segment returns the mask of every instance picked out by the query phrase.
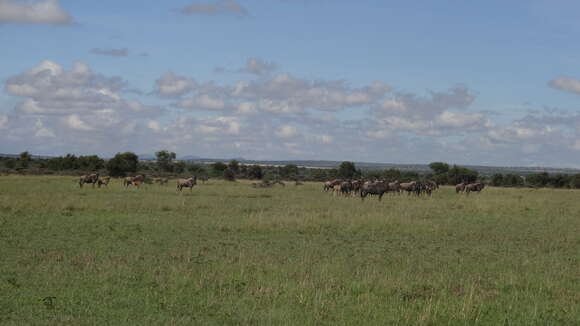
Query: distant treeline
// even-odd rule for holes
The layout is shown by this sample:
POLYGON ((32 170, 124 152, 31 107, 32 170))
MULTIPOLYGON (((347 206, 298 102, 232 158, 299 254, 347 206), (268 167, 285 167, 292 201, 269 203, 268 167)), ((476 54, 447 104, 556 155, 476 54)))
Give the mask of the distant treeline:
POLYGON ((0 173, 77 175, 96 172, 114 177, 121 177, 129 175, 142 174, 150 176, 166 176, 185 177, 194 175, 199 177, 222 178, 232 181, 236 179, 322 181, 337 179, 384 179, 392 181, 397 180, 404 182, 414 180, 432 180, 442 185, 455 185, 461 183, 483 182, 493 186, 516 187, 580 188, 580 174, 556 174, 540 173, 523 176, 515 174, 495 174, 491 176, 482 176, 476 171, 463 167, 442 162, 434 162, 428 165, 432 172, 402 171, 398 169, 373 170, 365 171, 356 168, 353 162, 342 162, 338 168, 308 168, 290 164, 279 166, 249 165, 233 160, 227 163, 220 162, 210 163, 196 163, 176 160, 176 153, 165 150, 156 152, 156 160, 140 160, 136 154, 131 152, 117 153, 113 158, 106 160, 95 155, 78 156, 71 154, 50 158, 34 158, 27 152, 23 152, 17 157, 0 157, 0 173))

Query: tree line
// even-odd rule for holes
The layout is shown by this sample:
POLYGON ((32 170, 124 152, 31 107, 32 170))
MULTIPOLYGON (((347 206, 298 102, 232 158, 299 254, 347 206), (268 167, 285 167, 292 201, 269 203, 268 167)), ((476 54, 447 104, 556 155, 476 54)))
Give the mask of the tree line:
POLYGON ((189 176, 194 175, 200 177, 221 178, 231 181, 238 179, 269 180, 325 181, 335 179, 365 179, 369 180, 380 179, 405 182, 413 180, 432 180, 441 185, 454 185, 462 183, 484 182, 492 186, 521 187, 580 188, 580 174, 549 174, 545 172, 525 175, 511 174, 494 174, 490 176, 483 176, 476 171, 463 167, 442 162, 434 162, 429 164, 431 171, 425 174, 413 171, 402 171, 394 168, 382 170, 359 170, 353 162, 345 161, 336 168, 308 168, 290 164, 282 166, 269 166, 253 164, 244 164, 234 159, 228 162, 196 163, 177 160, 175 153, 167 150, 161 150, 155 153, 156 160, 139 160, 139 156, 132 152, 117 153, 114 157, 106 160, 96 155, 77 156, 73 154, 48 158, 33 158, 29 152, 23 152, 15 157, 0 157, 0 173, 52 174, 75 175, 93 172, 100 172, 115 177, 123 177, 129 175, 141 174, 163 176, 189 176))

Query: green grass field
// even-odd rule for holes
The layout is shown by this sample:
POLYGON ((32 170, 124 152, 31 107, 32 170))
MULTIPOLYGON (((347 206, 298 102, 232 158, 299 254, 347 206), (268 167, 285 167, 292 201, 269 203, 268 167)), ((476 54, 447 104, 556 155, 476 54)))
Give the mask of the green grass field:
POLYGON ((430 198, 387 195, 382 201, 335 197, 321 191, 322 184, 254 189, 246 182, 229 183, 215 180, 178 194, 172 181, 168 186, 150 185, 125 190, 117 179, 104 189, 79 188, 73 177, 1 176, 0 181, 0 324, 5 325, 580 325, 580 191, 564 190, 486 188, 481 194, 457 195, 451 187, 443 187, 430 198))

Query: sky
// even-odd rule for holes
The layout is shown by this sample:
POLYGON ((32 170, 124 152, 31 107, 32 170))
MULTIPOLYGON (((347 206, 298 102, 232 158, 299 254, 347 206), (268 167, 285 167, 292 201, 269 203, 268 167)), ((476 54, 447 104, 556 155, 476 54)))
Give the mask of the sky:
POLYGON ((108 157, 125 150, 141 154, 167 149, 183 156, 269 160, 338 160, 411 164, 441 161, 456 164, 512 166, 580 167, 580 2, 569 0, 486 1, 272 0, 81 1, 63 0, 0 0, 0 153, 18 154, 24 150, 36 155, 93 154, 108 157))

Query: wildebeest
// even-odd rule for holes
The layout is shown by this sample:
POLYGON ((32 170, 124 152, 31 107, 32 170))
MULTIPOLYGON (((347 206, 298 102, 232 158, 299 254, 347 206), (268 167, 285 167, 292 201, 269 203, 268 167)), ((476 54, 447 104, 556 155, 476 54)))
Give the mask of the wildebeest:
POLYGON ((304 183, 299 181, 295 181, 295 186, 299 186, 304 185, 304 183))
POLYGON ((79 182, 79 186, 82 188, 85 183, 90 183, 94 188, 94 185, 98 182, 99 178, 99 174, 97 172, 96 174, 84 175, 80 177, 79 182))
POLYGON ((456 185, 455 190, 456 188, 456 193, 464 192, 465 190, 465 188, 467 184, 464 182, 461 183, 456 185))
POLYGON ((97 184, 99 188, 103 185, 107 186, 107 188, 111 178, 110 176, 106 176, 108 177, 99 178, 97 182, 97 184))
POLYGON ((388 189, 388 185, 386 182, 382 181, 377 181, 375 182, 370 182, 363 184, 360 190, 361 201, 362 200, 369 194, 374 195, 378 195, 379 197, 378 198, 380 202, 382 198, 382 197, 387 190, 388 189))
POLYGON ((130 185, 133 185, 139 187, 141 183, 143 183, 145 179, 145 176, 143 175, 139 175, 132 177, 128 177, 124 179, 124 186, 127 187, 130 185))
POLYGON ((486 184, 480 183, 472 183, 474 184, 469 184, 465 186, 465 190, 466 194, 468 194, 472 191, 479 192, 484 189, 485 185, 486 184))
POLYGON ((401 191, 408 191, 406 192, 410 195, 412 192, 416 192, 417 188, 417 183, 416 181, 412 181, 410 182, 404 183, 400 183, 399 186, 401 191))
POLYGON ((202 177, 201 175, 199 179, 203 182, 201 183, 204 183, 209 180, 209 177, 204 175, 202 177))
POLYGON ((400 181, 396 180, 396 181, 388 183, 388 191, 393 192, 400 193, 401 190, 400 181))
POLYGON ((342 182, 340 181, 342 180, 336 179, 334 180, 325 182, 324 184, 323 191, 335 190, 334 189, 334 187, 342 182))
POLYGON ((193 186, 197 184, 197 177, 195 176, 187 179, 178 179, 177 182, 177 190, 181 192, 184 187, 190 188, 190 192, 193 188, 193 186))

